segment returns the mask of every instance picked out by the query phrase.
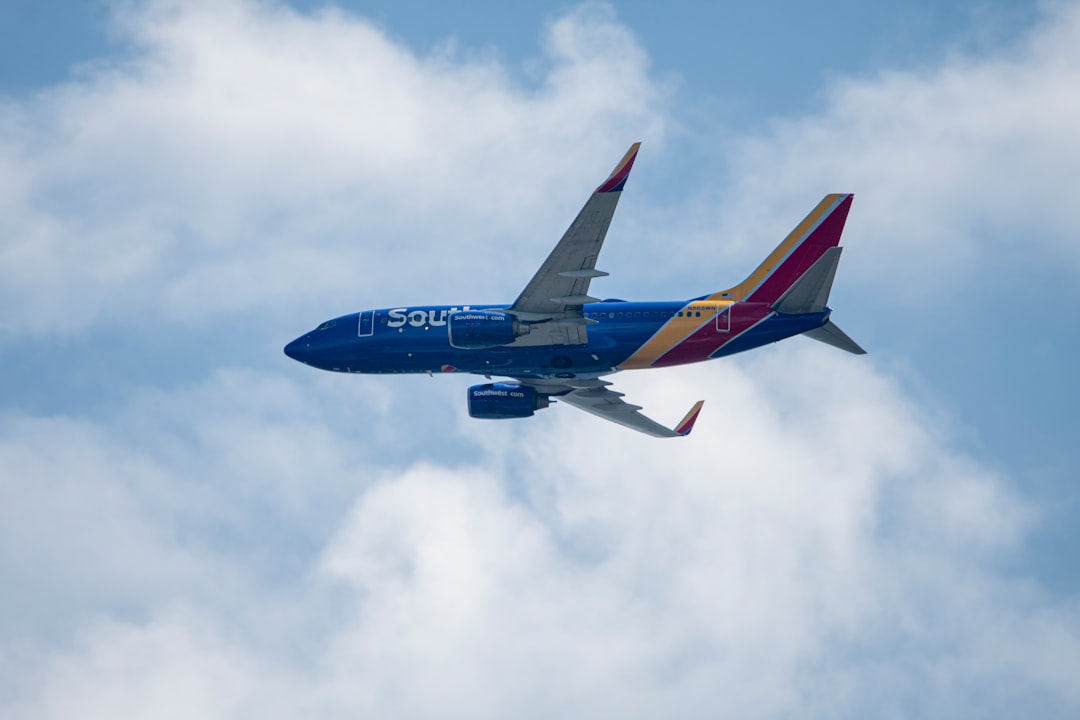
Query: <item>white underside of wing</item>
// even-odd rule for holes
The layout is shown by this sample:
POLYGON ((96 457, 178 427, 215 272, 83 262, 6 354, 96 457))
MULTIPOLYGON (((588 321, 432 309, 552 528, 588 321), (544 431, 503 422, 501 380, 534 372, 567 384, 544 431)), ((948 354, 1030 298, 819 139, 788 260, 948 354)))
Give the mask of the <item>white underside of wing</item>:
POLYGON ((655 437, 678 437, 679 433, 656 422, 641 413, 641 406, 628 403, 621 399, 623 394, 602 388, 583 390, 575 390, 556 399, 607 420, 655 437))
POLYGON ((518 381, 534 387, 537 391, 555 396, 554 400, 563 402, 609 421, 655 437, 680 437, 679 433, 656 422, 641 413, 641 407, 624 401, 622 393, 609 389, 610 382, 596 378, 569 378, 565 380, 556 379, 539 381, 525 380, 518 381))

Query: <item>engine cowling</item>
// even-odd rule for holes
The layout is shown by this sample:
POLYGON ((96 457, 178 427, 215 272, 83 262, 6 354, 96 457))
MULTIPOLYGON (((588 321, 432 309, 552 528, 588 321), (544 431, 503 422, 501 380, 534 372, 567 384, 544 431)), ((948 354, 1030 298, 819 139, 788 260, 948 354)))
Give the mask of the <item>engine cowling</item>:
POLYGON ((549 403, 547 397, 539 394, 531 387, 507 383, 489 383, 470 387, 468 391, 468 410, 471 417, 483 419, 506 419, 530 417, 536 410, 548 407, 549 403))
POLYGON ((450 346, 461 349, 480 349, 510 344, 517 337, 530 331, 527 325, 523 325, 513 316, 502 312, 487 310, 464 310, 450 313, 448 317, 448 331, 450 346))

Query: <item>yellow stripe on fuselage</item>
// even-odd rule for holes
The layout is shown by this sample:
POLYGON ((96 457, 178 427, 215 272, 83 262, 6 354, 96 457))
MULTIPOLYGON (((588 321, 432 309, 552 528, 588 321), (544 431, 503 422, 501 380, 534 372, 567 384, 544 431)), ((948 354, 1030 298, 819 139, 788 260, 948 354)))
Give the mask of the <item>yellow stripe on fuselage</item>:
POLYGON ((845 196, 841 194, 830 194, 825 197, 811 212, 773 251, 743 282, 729 289, 715 293, 708 300, 725 300, 742 301, 769 276, 769 275, 784 259, 808 234, 831 208, 835 206, 839 200, 845 196))
POLYGON ((640 348, 629 358, 619 365, 619 369, 637 369, 649 367, 657 360, 685 339, 704 326, 710 324, 715 326, 716 316, 722 309, 733 303, 726 301, 696 301, 685 306, 678 312, 683 312, 683 317, 678 317, 678 313, 667 322, 640 348), (700 312, 700 318, 695 314, 700 312))

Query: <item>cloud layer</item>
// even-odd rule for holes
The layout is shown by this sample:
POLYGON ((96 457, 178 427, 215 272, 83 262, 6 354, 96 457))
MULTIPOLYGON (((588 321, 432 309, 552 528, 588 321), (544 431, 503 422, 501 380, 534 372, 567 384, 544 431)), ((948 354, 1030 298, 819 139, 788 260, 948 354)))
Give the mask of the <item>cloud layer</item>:
POLYGON ((312 16, 252 2, 139 4, 119 19, 135 54, 129 60, 86 69, 80 80, 44 91, 29 102, 7 104, 0 115, 3 201, 3 301, 21 311, 5 314, 5 328, 14 332, 77 331, 105 319, 126 318, 126 309, 147 307, 172 319, 199 323, 218 313, 293 307, 317 292, 388 295, 406 272, 419 289, 433 280, 421 267, 473 269, 473 277, 498 276, 506 252, 545 253, 547 239, 565 228, 552 226, 528 235, 552 195, 566 201, 568 218, 632 140, 659 130, 661 89, 647 77, 647 56, 603 6, 587 7, 553 23, 546 36, 543 77, 525 88, 494 61, 442 53, 420 58, 364 20, 327 10, 312 16), (575 175, 584 178, 572 196, 559 188, 575 175), (583 157, 569 148, 595 147, 601 151, 583 157), (441 262, 412 262, 432 255, 441 262))
POLYGON ((1012 46, 995 48, 994 54, 953 53, 942 63, 906 69, 887 69, 834 79, 824 91, 819 112, 774 120, 754 136, 716 139, 730 165, 726 183, 707 182, 685 207, 672 208, 656 223, 655 236, 670 237, 671 227, 689 219, 678 234, 695 253, 708 252, 739 269, 760 258, 762 245, 781 239, 827 190, 857 194, 848 232, 859 242, 845 258, 845 278, 872 288, 883 284, 907 303, 923 305, 970 292, 990 278, 1018 293, 1039 274, 1056 267, 1074 278, 1080 271, 1080 255, 1074 229, 1080 221, 1072 190, 1080 183, 1080 140, 1074 130, 1080 122, 1080 100, 1071 90, 1080 71, 1080 8, 1074 3, 1050 3, 1038 24, 1012 46))
MULTIPOLYGON (((875 363, 797 340, 740 360, 618 377, 619 387, 661 421, 675 420, 697 396, 709 399, 692 438, 656 443, 559 405, 525 422, 485 423, 463 418, 461 385, 444 379, 338 377, 286 366, 277 346, 342 303, 385 304, 429 294, 498 299, 522 285, 534 254, 539 260, 630 137, 663 140, 672 94, 650 74, 647 52, 606 6, 586 6, 551 22, 536 80, 526 84, 497 60, 446 49, 422 58, 369 22, 334 10, 305 15, 275 5, 234 2, 136 4, 115 18, 131 56, 83 69, 73 82, 3 106, 0 118, 0 284, 7 338, 109 345, 120 332, 138 358, 147 333, 199 337, 189 355, 162 362, 154 381, 104 374, 105 392, 93 406, 46 414, 8 403, 0 416, 0 714, 10 718, 221 717, 784 717, 1073 716, 1079 707, 1080 619, 1076 598, 1055 593, 1014 567, 1043 511, 989 461, 958 450, 954 425, 875 363), (259 361, 228 355, 238 336, 258 349, 259 361)), ((1071 71, 1077 13, 1067 7, 1012 55, 839 86, 822 116, 780 124, 770 136, 736 143, 732 190, 712 217, 683 215, 686 257, 699 257, 694 238, 746 235, 717 217, 738 203, 759 227, 748 241, 785 233, 813 188, 841 181, 920 208, 920 252, 869 242, 865 256, 940 272, 963 244, 925 261, 938 242, 978 227, 969 211, 947 216, 964 178, 989 176, 966 201, 996 224, 1019 222, 1007 181, 986 171, 985 146, 1001 145, 1013 177, 1072 177, 1071 101, 1055 89, 1071 71), (1017 130, 1055 108, 1036 135, 1017 130), (1028 93, 1022 110, 1004 103, 1017 87, 1028 93)), ((1068 204, 1047 199, 1040 247, 1071 263, 1058 229, 1072 220, 1068 204)), ((868 201, 861 236, 899 238, 886 209, 868 201)), ((631 244, 651 231, 629 216, 631 244)))
POLYGON ((859 715, 875 708, 900 715, 948 716, 966 711, 976 699, 1005 714, 1034 707, 1051 716, 1079 703, 1070 671, 1080 660, 1077 610, 1024 579, 1001 574, 1000 561, 1017 553, 1034 513, 1002 480, 948 445, 947 435, 866 364, 802 344, 744 370, 734 363, 620 382, 661 417, 678 413, 669 397, 722 396, 741 416, 735 424, 716 406, 695 432, 714 442, 644 443, 567 408, 552 408, 533 422, 453 427, 452 438, 473 448, 458 465, 386 461, 373 437, 340 421, 359 390, 343 401, 337 388, 238 373, 132 401, 104 427, 61 419, 7 419, 0 452, 5 468, 4 568, 13 588, 3 602, 10 661, 24 660, 4 714, 15 717, 208 715, 212 717, 364 714, 405 717, 600 715, 859 715), (169 409, 156 418, 144 409, 150 401, 169 409))

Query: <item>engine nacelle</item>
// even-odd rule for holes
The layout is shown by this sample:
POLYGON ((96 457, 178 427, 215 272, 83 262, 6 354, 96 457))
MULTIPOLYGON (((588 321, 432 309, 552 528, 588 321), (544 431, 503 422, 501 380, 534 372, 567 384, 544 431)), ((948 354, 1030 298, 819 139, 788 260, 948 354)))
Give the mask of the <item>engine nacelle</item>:
POLYGON ((517 337, 529 332, 528 326, 522 324, 513 316, 503 312, 487 310, 466 310, 450 313, 447 319, 450 346, 461 349, 480 349, 510 344, 517 337))
POLYGON ((505 419, 531 417, 536 410, 548 407, 549 402, 547 397, 539 394, 531 387, 507 383, 489 383, 470 387, 468 391, 468 410, 471 417, 483 419, 505 419))

